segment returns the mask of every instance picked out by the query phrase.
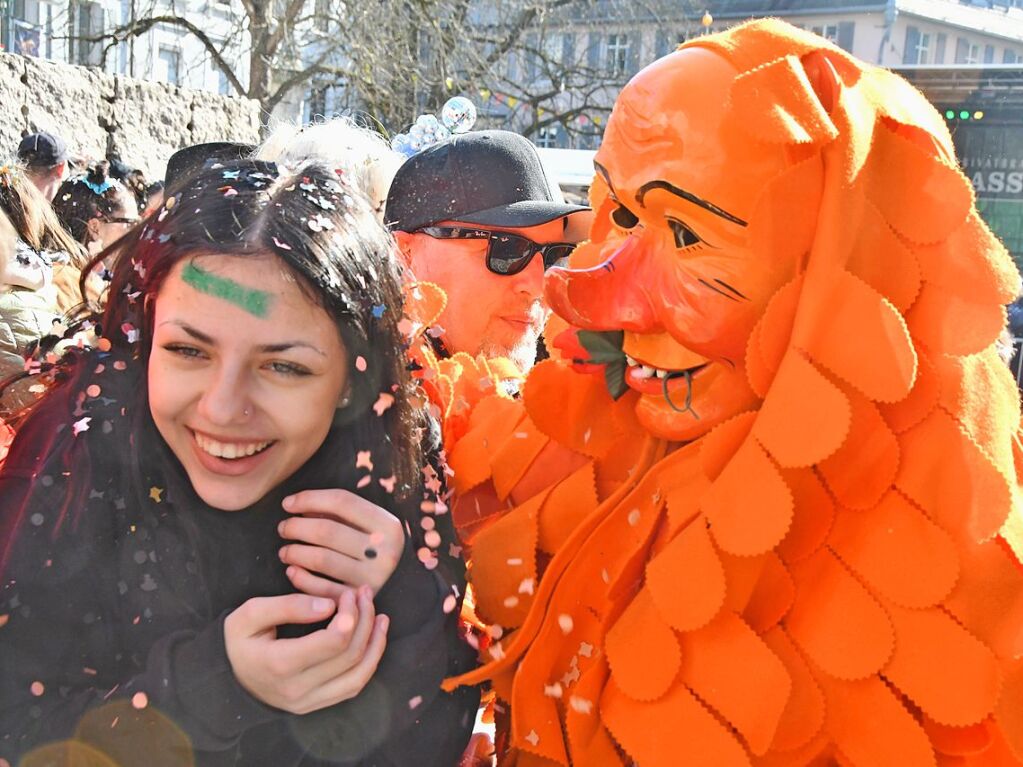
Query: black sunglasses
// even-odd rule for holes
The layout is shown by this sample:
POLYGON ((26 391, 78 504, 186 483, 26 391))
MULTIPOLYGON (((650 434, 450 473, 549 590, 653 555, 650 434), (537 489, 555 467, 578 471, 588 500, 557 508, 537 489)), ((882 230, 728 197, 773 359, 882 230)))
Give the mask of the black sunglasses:
POLYGON ((569 256, 576 245, 569 243, 537 243, 523 236, 507 232, 459 227, 438 227, 430 226, 416 230, 436 239, 475 239, 488 241, 486 264, 489 271, 502 276, 514 275, 524 270, 529 264, 536 253, 541 253, 545 271, 569 256))

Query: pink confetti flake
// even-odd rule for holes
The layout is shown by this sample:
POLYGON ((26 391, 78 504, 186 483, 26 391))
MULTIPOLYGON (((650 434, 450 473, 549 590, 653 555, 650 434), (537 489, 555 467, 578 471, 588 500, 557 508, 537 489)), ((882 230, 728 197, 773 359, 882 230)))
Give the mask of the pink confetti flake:
POLYGON ((441 544, 442 540, 440 534, 435 530, 429 530, 424 536, 424 541, 429 548, 437 549, 441 544))
POLYGON ((7 624, 9 620, 9 615, 7 614, 4 614, 0 615, 0 628, 1 628, 7 624))
POLYGON ((556 698, 560 699, 563 695, 563 687, 557 682, 551 685, 544 685, 544 695, 548 697, 556 698))
POLYGON ((523 565, 523 558, 509 558, 506 563, 510 566, 519 566, 523 565))
POLYGON ((145 692, 140 691, 134 694, 131 701, 133 707, 138 710, 144 709, 149 705, 148 697, 145 692))
POLYGON ((403 317, 398 323, 397 328, 399 332, 402 335, 407 338, 411 337, 415 331, 415 327, 411 321, 407 317, 403 317))
POLYGON ((356 369, 360 372, 364 372, 367 370, 368 366, 366 359, 362 356, 358 355, 355 361, 355 365, 356 369))
POLYGON ((558 618, 558 624, 564 634, 570 634, 574 627, 574 622, 571 616, 567 614, 561 614, 558 618))
POLYGON ((445 599, 443 603, 442 609, 445 614, 449 614, 454 611, 457 605, 457 598, 453 595, 448 595, 445 599))
POLYGON ((520 594, 527 594, 532 595, 534 592, 534 580, 531 578, 527 578, 520 582, 518 589, 520 594))
POLYGON ((86 391, 87 397, 94 398, 99 396, 101 392, 101 387, 95 384, 93 384, 87 387, 86 391))
POLYGON ((538 735, 535 730, 531 729, 524 739, 528 742, 535 748, 538 744, 540 739, 538 735))
POLYGON ((360 489, 364 488, 371 483, 372 479, 370 475, 364 475, 357 483, 356 487, 360 489))
POLYGON ((503 601, 503 605, 507 608, 513 608, 519 605, 519 598, 516 596, 509 596, 503 601))
POLYGON ((276 247, 282 250, 288 251, 292 250, 291 246, 279 240, 275 237, 272 237, 273 241, 276 247))
POLYGON ((120 371, 124 371, 128 365, 123 361, 115 361, 113 365, 114 369, 120 371))
POLYGON ((638 509, 634 509, 628 514, 628 518, 627 518, 629 525, 634 527, 638 525, 641 517, 641 513, 638 509))
POLYGON ((43 683, 39 681, 33 681, 30 686, 30 691, 33 696, 38 697, 42 696, 45 691, 45 687, 43 683))
POLYGON ((396 477, 393 475, 385 478, 380 478, 378 481, 381 486, 388 494, 393 493, 396 485, 396 477))
POLYGON ((420 561, 425 564, 429 561, 435 557, 435 553, 430 549, 426 547, 420 547, 417 551, 417 556, 420 561))
POLYGON ((371 472, 373 469, 373 463, 371 457, 371 451, 358 451, 357 455, 356 466, 357 470, 361 468, 371 472))
POLYGON ((412 698, 408 701, 409 709, 414 710, 422 704, 423 700, 422 696, 417 695, 412 698))
POLYGON ((580 644, 578 652, 581 656, 588 658, 592 656, 593 649, 593 645, 584 642, 580 644))
POLYGON ((428 531, 434 529, 436 524, 435 520, 431 517, 423 517, 420 521, 420 525, 423 529, 428 531))
POLYGON ((74 423, 72 428, 74 436, 76 436, 88 430, 91 417, 84 417, 74 423))
POLYGON ((377 401, 373 404, 373 409, 377 416, 382 416, 394 403, 394 395, 384 392, 379 395, 377 401))

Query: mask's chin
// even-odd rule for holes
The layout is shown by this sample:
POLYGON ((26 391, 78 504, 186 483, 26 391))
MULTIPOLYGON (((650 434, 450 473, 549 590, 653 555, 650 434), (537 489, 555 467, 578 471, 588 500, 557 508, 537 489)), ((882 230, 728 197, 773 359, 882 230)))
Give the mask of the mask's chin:
POLYGON ((726 367, 719 363, 710 363, 690 379, 692 390, 682 381, 675 382, 666 398, 663 393, 645 393, 639 399, 636 406, 637 421, 651 434, 662 439, 679 442, 689 442, 699 438, 721 423, 740 413, 754 408, 758 400, 746 381, 744 372, 726 367))

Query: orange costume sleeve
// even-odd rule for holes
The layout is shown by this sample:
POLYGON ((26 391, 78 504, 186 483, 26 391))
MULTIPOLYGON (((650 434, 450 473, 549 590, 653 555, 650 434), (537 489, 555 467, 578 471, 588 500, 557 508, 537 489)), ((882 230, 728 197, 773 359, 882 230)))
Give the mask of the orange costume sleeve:
POLYGON ((568 270, 550 275, 547 294, 557 313, 579 328, 624 329, 630 391, 615 402, 599 376, 579 374, 558 360, 537 365, 525 384, 524 404, 483 399, 449 455, 460 494, 488 486, 507 510, 471 536, 471 574, 481 616, 501 627, 482 668, 447 685, 490 681, 511 716, 504 765, 848 765, 852 766, 1023 765, 1023 530, 1019 392, 993 347, 1020 281, 1010 257, 980 219, 943 122, 917 92, 891 73, 865 65, 821 39, 776 21, 760 21, 696 40, 637 75, 615 107, 598 160, 603 178, 593 189, 598 223, 568 270), (692 88, 718 86, 720 122, 672 119, 665 106, 686 91, 672 84, 690 70, 700 76, 692 88), (725 160, 709 171, 692 169, 716 140, 725 160), (647 180, 643 153, 649 145, 664 159, 647 180), (558 448, 578 459, 544 461, 558 448), (753 159, 743 166, 727 164, 744 151, 753 159), (659 240, 653 216, 669 221, 659 240))

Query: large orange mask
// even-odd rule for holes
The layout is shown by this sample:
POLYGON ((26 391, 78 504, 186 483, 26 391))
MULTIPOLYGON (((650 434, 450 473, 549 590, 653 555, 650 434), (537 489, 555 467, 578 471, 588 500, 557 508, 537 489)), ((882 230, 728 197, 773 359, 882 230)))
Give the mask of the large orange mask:
POLYGON ((650 65, 624 89, 614 109, 596 163, 598 173, 591 195, 596 215, 590 241, 574 254, 570 269, 554 270, 548 274, 547 297, 556 312, 575 326, 589 330, 624 330, 625 382, 641 394, 636 412, 644 426, 657 436, 690 441, 754 403, 756 398, 747 381, 744 358, 748 339, 769 298, 796 273, 798 258, 810 247, 810 233, 794 226, 783 248, 771 248, 757 213, 765 194, 779 191, 776 184, 797 158, 780 143, 767 150, 725 119, 729 89, 738 72, 717 52, 687 48, 650 65))

